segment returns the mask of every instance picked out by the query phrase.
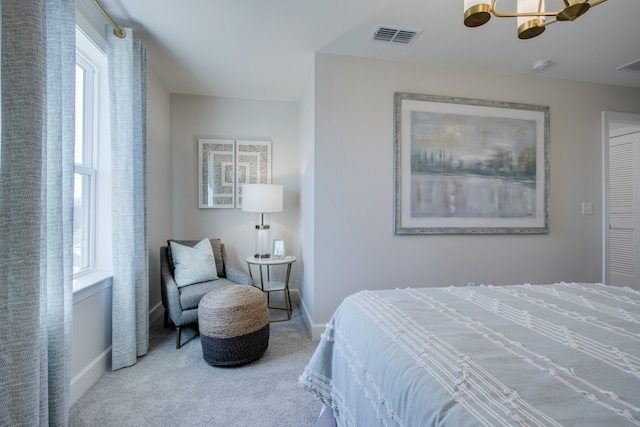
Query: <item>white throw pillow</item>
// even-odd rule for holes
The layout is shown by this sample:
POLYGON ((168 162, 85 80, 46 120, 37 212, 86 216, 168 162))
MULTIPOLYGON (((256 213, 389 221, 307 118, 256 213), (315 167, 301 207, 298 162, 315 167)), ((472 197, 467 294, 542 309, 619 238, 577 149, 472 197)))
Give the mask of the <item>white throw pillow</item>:
POLYGON ((170 243, 174 267, 174 279, 178 287, 218 279, 214 257, 211 245, 209 239, 204 239, 193 247, 186 246, 172 241, 170 243))

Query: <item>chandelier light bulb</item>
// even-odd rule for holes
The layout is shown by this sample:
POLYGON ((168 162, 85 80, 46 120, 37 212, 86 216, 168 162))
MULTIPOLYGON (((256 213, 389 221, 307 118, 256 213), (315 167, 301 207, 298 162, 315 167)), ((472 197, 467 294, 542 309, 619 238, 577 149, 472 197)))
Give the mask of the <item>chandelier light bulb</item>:
MULTIPOLYGON (((527 39, 535 37, 543 33, 545 29, 544 24, 545 21, 543 17, 535 16, 518 16, 517 18, 518 38, 523 39, 527 39)), ((545 13, 545 4, 544 0, 517 0, 517 14, 538 13, 545 13)))

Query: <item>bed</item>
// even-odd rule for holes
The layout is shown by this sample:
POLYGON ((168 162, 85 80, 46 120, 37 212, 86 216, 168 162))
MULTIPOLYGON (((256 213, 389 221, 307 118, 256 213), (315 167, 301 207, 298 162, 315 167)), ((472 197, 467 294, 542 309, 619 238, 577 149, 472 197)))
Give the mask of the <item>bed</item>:
POLYGON ((513 426, 615 426, 640 425, 640 292, 633 289, 599 284, 558 283, 553 285, 473 286, 362 291, 345 298, 328 324, 316 350, 298 381, 300 386, 321 400, 326 415, 338 426, 513 426))

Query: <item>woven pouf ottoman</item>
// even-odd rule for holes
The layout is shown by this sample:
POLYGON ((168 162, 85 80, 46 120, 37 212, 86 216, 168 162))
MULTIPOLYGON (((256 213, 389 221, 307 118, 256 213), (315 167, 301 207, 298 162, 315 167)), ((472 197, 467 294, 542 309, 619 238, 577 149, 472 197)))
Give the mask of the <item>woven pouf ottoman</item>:
POLYGON ((265 294, 256 287, 247 285, 230 285, 207 293, 201 300, 198 307, 198 322, 204 360, 213 366, 230 366, 248 363, 262 356, 268 346, 269 336, 269 313, 265 294))

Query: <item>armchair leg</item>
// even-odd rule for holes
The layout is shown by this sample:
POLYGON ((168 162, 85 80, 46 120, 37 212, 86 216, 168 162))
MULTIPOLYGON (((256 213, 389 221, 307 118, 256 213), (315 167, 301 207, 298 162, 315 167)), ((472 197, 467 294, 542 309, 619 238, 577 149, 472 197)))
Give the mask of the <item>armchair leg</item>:
POLYGON ((181 329, 178 325, 176 328, 176 349, 180 349, 181 345, 180 346, 181 336, 181 329))

